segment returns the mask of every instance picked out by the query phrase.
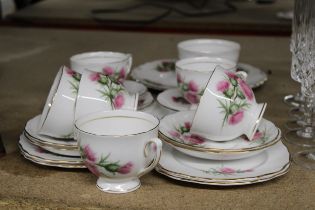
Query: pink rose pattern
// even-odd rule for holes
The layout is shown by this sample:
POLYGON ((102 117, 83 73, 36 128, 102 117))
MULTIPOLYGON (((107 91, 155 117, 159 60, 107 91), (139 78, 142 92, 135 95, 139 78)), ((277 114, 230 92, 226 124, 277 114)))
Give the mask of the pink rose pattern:
POLYGON ((185 99, 190 103, 192 104, 196 104, 199 103, 199 102, 204 90, 200 90, 200 89, 197 83, 194 81, 185 82, 181 75, 179 74, 177 74, 177 82, 180 90, 183 94, 185 99))
POLYGON ((202 172, 206 173, 210 173, 216 175, 231 175, 243 173, 251 172, 254 170, 252 169, 241 170, 239 169, 235 169, 228 167, 222 167, 218 168, 211 168, 202 172))
POLYGON ((80 153, 83 160, 86 166, 91 172, 97 176, 100 176, 100 172, 97 167, 97 166, 102 168, 106 171, 114 175, 117 173, 120 174, 126 174, 130 173, 134 165, 132 162, 127 162, 126 164, 122 165, 119 164, 119 161, 114 162, 108 161, 108 159, 110 155, 105 156, 107 157, 102 157, 98 162, 95 154, 87 144, 86 146, 82 147, 80 147, 80 153))
MULTIPOLYGON (((98 89, 98 91, 101 95, 104 98, 110 101, 112 109, 120 109, 124 106, 125 102, 124 94, 123 93, 124 89, 122 85, 119 83, 117 83, 110 78, 110 77, 98 72, 94 72, 89 75, 90 80, 94 82, 96 82, 100 84, 100 89, 98 89)), ((108 73, 113 71, 111 68, 108 68, 103 70, 103 71, 108 73)))
POLYGON ((202 137, 198 135, 192 134, 190 132, 191 124, 190 122, 186 122, 182 125, 177 126, 179 127, 175 127, 175 130, 173 130, 169 131, 169 133, 175 140, 180 142, 183 143, 191 145, 203 145, 201 144, 205 143, 205 139, 202 137))
POLYGON ((124 81, 126 77, 126 71, 124 67, 123 67, 118 71, 117 71, 111 67, 109 66, 105 66, 102 70, 103 71, 102 73, 107 76, 110 77, 111 80, 117 83, 122 84, 124 81))
POLYGON ((253 93, 249 86, 236 74, 231 72, 225 72, 226 76, 225 80, 219 81, 216 86, 217 91, 224 95, 228 100, 218 100, 221 109, 223 109, 224 117, 222 124, 222 127, 227 124, 230 125, 236 125, 241 122, 244 117, 244 111, 250 107, 250 104, 246 101, 253 101, 254 97, 253 93))
POLYGON ((81 74, 69 68, 66 68, 66 73, 71 76, 72 80, 70 81, 69 82, 71 86, 73 94, 76 95, 77 95, 79 87, 79 85, 81 78, 81 74))

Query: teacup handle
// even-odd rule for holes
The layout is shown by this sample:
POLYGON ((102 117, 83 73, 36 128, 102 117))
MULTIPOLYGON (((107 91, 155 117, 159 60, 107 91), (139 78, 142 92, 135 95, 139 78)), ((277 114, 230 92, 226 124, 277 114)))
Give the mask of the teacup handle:
POLYGON ((128 60, 127 72, 130 72, 131 67, 133 62, 133 59, 131 54, 128 54, 129 57, 128 60))
POLYGON ((153 161, 152 161, 150 165, 143 169, 138 173, 138 177, 140 177, 152 170, 157 164, 159 162, 161 154, 162 148, 162 141, 158 138, 154 138, 147 142, 147 143, 144 148, 144 156, 148 156, 147 151, 147 147, 152 143, 156 146, 155 157, 153 161))

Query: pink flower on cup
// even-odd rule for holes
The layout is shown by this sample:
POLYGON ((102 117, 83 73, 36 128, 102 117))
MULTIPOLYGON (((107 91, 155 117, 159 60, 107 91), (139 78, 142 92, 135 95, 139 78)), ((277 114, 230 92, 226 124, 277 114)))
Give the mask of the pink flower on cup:
POLYGON ((183 83, 183 82, 182 78, 180 74, 178 74, 176 75, 177 79, 178 84, 179 83, 183 83))
POLYGON ((96 156, 95 154, 89 146, 90 145, 86 145, 83 150, 84 156, 85 156, 87 160, 94 162, 96 161, 96 156))
POLYGON ((198 91, 198 85, 193 81, 191 81, 188 83, 188 87, 189 91, 196 92, 198 91))
POLYGON ((100 176, 100 173, 97 168, 94 164, 95 163, 90 163, 89 161, 85 161, 84 163, 85 165, 94 175, 99 176, 100 176))
POLYGON ((224 167, 220 169, 220 172, 223 174, 232 174, 236 172, 234 169, 226 167, 224 167))
POLYGON ((119 73, 119 77, 120 79, 124 79, 126 76, 126 71, 124 67, 122 67, 119 73))
POLYGON ((100 73, 96 72, 94 72, 89 75, 91 76, 89 76, 91 81, 96 81, 100 80, 101 76, 100 78, 100 73))
POLYGON ((67 68, 66 71, 68 75, 72 76, 76 74, 77 73, 73 70, 69 68, 67 68))
POLYGON ((129 162, 127 163, 119 168, 118 168, 117 172, 121 174, 126 174, 130 173, 131 169, 132 171, 133 163, 131 162, 129 162))
POLYGON ((236 74, 228 71, 225 72, 228 77, 233 79, 237 79, 238 77, 236 74))
POLYGON ((108 66, 107 66, 103 68, 103 72, 106 76, 110 76, 114 74, 114 69, 112 67, 108 66))
POLYGON ((123 95, 122 94, 118 94, 114 99, 113 101, 113 105, 115 109, 119 109, 123 107, 122 106, 124 105, 125 100, 123 95))
POLYGON ((197 94, 196 93, 186 92, 184 95, 184 97, 189 103, 194 104, 199 103, 199 99, 197 94))
POLYGON ((191 123, 189 122, 185 122, 184 125, 185 128, 190 130, 191 126, 191 123))
POLYGON ((254 95, 251 88, 241 79, 238 79, 238 82, 242 90, 246 97, 247 98, 250 100, 252 100, 254 97, 254 95))
POLYGON ((224 80, 222 81, 220 81, 217 85, 217 90, 221 92, 223 92, 229 89, 230 85, 230 83, 228 81, 224 80))
POLYGON ((244 112, 242 111, 238 111, 236 112, 229 117, 229 121, 227 122, 231 125, 234 125, 239 123, 243 118, 244 116, 244 112))

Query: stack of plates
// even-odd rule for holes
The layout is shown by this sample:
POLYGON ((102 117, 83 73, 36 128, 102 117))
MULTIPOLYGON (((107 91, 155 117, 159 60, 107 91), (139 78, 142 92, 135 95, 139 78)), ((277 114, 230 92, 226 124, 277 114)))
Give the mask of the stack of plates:
POLYGON ((40 114, 28 121, 23 132, 20 137, 19 144, 20 151, 23 156, 27 159, 35 163, 43 165, 56 167, 67 168, 85 168, 85 166, 81 160, 76 140, 70 139, 58 139, 38 134, 38 124, 40 120, 40 114))
POLYGON ((190 127, 194 115, 194 111, 182 111, 164 117, 161 121, 159 133, 161 139, 167 143, 163 149, 161 159, 156 169, 160 173, 172 178, 183 181, 211 185, 243 185, 266 181, 278 177, 287 173, 290 165, 289 153, 287 149, 280 140, 281 136, 281 131, 270 121, 263 119, 259 127, 254 140, 249 141, 244 137, 240 137, 233 140, 222 142, 218 142, 210 141, 199 136, 190 133, 190 127))

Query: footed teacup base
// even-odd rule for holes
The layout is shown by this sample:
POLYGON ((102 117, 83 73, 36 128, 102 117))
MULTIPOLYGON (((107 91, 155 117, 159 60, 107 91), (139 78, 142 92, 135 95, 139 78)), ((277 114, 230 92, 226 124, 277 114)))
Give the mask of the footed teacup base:
POLYGON ((101 177, 99 177, 96 184, 97 188, 104 192, 111 193, 126 193, 131 192, 139 188, 141 184, 139 179, 137 178, 132 179, 128 180, 114 180, 116 181, 111 180, 101 177))

